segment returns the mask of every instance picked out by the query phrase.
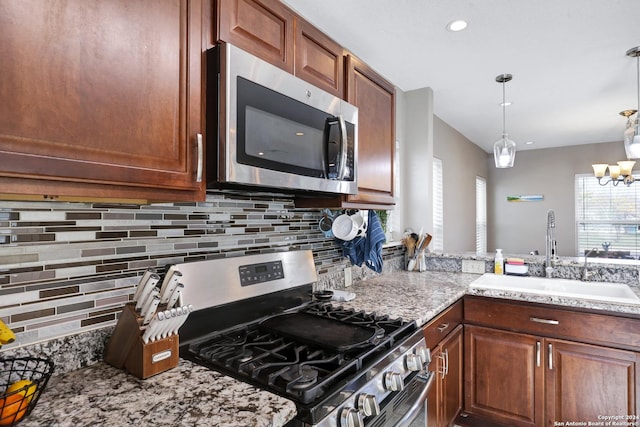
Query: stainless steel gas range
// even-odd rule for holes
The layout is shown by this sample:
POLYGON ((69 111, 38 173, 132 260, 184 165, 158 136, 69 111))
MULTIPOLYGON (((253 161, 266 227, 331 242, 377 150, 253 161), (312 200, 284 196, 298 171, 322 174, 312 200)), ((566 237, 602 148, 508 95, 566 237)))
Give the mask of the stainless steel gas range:
POLYGON ((317 278, 311 251, 290 251, 180 264, 175 267, 182 273, 184 301, 194 305, 194 310, 180 330, 180 353, 182 357, 291 400, 297 405, 297 416, 286 427, 377 427, 426 426, 426 398, 434 376, 428 369, 430 358, 421 330, 415 323, 375 313, 346 309, 332 302, 315 301, 312 288, 317 278))

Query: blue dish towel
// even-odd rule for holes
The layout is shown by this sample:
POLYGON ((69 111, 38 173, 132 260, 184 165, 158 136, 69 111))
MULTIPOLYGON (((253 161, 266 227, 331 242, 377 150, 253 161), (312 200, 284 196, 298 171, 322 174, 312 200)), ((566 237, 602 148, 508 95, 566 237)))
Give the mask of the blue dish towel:
POLYGON ((369 210, 367 233, 365 240, 364 251, 366 258, 366 266, 378 273, 382 272, 383 265, 382 250, 382 245, 386 240, 385 235, 378 217, 374 210, 369 210))
POLYGON ((362 266, 363 262, 369 268, 378 273, 382 272, 383 265, 382 252, 382 246, 386 239, 377 215, 374 210, 369 210, 367 231, 365 236, 356 238, 350 241, 344 241, 337 239, 342 248, 344 256, 349 258, 353 265, 362 266))

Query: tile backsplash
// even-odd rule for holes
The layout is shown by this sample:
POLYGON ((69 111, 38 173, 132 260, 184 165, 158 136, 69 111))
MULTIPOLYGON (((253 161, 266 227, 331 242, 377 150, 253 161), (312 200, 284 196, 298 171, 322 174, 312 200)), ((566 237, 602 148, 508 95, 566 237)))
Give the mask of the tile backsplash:
MULTIPOLYGON (((132 205, 92 203, 36 202, 0 202, 0 318, 16 333, 18 340, 3 350, 114 325, 124 303, 129 300, 141 275, 148 266, 161 270, 169 264, 255 253, 307 249, 312 250, 320 279, 318 287, 340 287, 344 268, 351 265, 332 238, 326 238, 317 228, 321 215, 320 209, 295 209, 292 197, 282 195, 220 192, 208 194, 205 202, 195 203, 132 205)), ((384 260, 402 257, 402 249, 385 250, 384 260)), ((368 275, 366 271, 356 271, 355 277, 368 275)))

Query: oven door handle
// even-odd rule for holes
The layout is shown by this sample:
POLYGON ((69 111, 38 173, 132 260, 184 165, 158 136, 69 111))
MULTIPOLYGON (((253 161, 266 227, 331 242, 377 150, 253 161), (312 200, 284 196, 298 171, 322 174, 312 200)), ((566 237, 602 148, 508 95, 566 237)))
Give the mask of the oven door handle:
POLYGON ((424 409, 424 405, 435 378, 435 373, 431 373, 427 379, 424 375, 419 374, 416 378, 420 380, 425 382, 422 390, 417 400, 401 419, 396 423, 394 427, 408 427, 414 420, 419 413, 424 409))

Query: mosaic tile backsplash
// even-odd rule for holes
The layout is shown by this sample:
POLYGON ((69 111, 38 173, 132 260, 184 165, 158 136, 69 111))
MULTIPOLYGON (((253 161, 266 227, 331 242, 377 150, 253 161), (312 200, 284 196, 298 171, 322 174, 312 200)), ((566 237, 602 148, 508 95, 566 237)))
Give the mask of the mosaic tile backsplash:
MULTIPOLYGON (((130 205, 91 203, 36 202, 0 202, 0 317, 16 334, 18 341, 2 348, 4 350, 114 325, 123 305, 130 299, 140 276, 148 266, 161 270, 170 264, 214 258, 266 252, 311 249, 319 276, 318 287, 340 287, 344 268, 350 265, 333 239, 325 237, 318 229, 321 210, 295 209, 293 199, 282 195, 213 193, 208 195, 205 202, 172 204, 130 205)), ((399 247, 384 250, 384 261, 401 259, 403 250, 399 247)), ((354 279, 371 274, 356 268, 354 279)))

